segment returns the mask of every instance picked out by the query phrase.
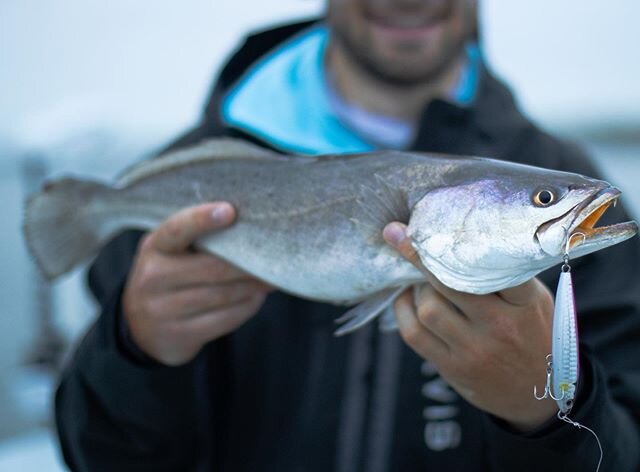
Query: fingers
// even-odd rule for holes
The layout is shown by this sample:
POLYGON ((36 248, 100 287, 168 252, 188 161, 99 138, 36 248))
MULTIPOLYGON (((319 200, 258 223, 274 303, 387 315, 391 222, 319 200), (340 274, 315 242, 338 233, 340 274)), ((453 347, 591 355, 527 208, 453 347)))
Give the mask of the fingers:
POLYGON ((260 306, 270 289, 260 282, 243 280, 238 282, 209 284, 209 286, 198 286, 180 290, 150 293, 134 283, 126 286, 123 295, 122 306, 123 314, 136 345, 151 357, 166 365, 180 365, 192 359, 202 347, 204 343, 229 333, 258 312, 260 306), (221 319, 211 324, 210 328, 204 333, 198 331, 199 323, 193 320, 209 314, 221 315, 221 319))
POLYGON ((396 301, 394 305, 394 309, 400 333, 403 339, 407 344, 410 347, 423 358, 437 362, 449 355, 449 348, 446 343, 427 328, 420 322, 417 316, 413 301, 413 296, 410 289, 402 294, 396 301))
POLYGON ((176 290, 201 285, 206 285, 250 278, 248 274, 236 267, 212 255, 201 253, 187 253, 166 255, 162 253, 156 253, 156 257, 150 258, 146 261, 143 283, 148 290, 155 291, 176 290))
POLYGON ((255 294, 241 302, 228 307, 224 309, 220 309, 198 315, 185 321, 181 324, 181 328, 188 334, 192 335, 199 340, 202 344, 218 338, 233 331, 252 317, 259 309, 265 298, 265 294, 255 294))
POLYGON ((178 320, 185 319, 216 310, 222 310, 245 301, 250 298, 260 295, 265 295, 270 289, 264 284, 254 280, 243 280, 245 281, 185 289, 173 292, 168 292, 150 299, 149 304, 153 305, 146 308, 157 317, 178 320))
POLYGON ((539 290, 537 285, 541 284, 537 278, 533 278, 523 284, 500 291, 498 295, 503 301, 511 305, 520 306, 531 304, 532 297, 536 296, 539 290))
POLYGON ((210 255, 188 251, 189 247, 202 235, 231 224, 235 217, 235 211, 229 203, 219 202, 205 204, 183 210, 173 215, 145 238, 139 248, 123 292, 122 301, 122 310, 134 341, 142 350, 153 358, 168 365, 181 365, 193 358, 201 348, 204 342, 226 334, 256 313, 270 288, 227 262, 210 255), (222 318, 216 322, 221 330, 210 330, 203 334, 189 329, 189 324, 204 314, 218 314, 222 318))
POLYGON ((416 315, 420 324, 446 343, 450 348, 466 344, 470 321, 454 307, 448 299, 438 292, 429 284, 424 284, 414 287, 414 296, 416 311, 416 315))
POLYGON ((429 280, 430 284, 437 292, 443 296, 462 312, 467 318, 474 319, 486 311, 486 307, 497 299, 496 294, 479 295, 471 294, 462 292, 449 288, 434 277, 429 280))
POLYGON ((228 202, 214 202, 184 209, 171 216, 147 237, 144 244, 149 249, 167 253, 175 253, 184 251, 200 236, 209 232, 226 227, 235 220, 235 210, 228 202))

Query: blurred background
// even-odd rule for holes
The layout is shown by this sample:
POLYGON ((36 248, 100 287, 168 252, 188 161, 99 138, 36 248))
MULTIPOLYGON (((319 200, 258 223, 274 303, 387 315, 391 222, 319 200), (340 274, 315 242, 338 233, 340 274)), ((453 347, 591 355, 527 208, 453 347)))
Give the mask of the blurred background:
MULTIPOLYGON (((73 173, 108 179, 129 163, 149 155, 197 120, 215 71, 240 38, 251 29, 320 13, 324 0, 236 0, 232 2, 217 0, 111 0, 107 3, 89 0, 1 0, 0 5, 0 192, 5 210, 0 239, 0 471, 51 471, 64 470, 51 429, 51 401, 59 365, 97 313, 84 287, 84 271, 77 271, 50 287, 42 282, 29 260, 20 233, 22 201, 46 176, 73 173)), ((606 176, 623 190, 623 200, 634 215, 640 214, 640 59, 639 1, 600 2, 579 0, 520 2, 480 0, 484 52, 495 71, 512 85, 524 109, 537 123, 552 132, 578 141, 589 150, 606 176)))

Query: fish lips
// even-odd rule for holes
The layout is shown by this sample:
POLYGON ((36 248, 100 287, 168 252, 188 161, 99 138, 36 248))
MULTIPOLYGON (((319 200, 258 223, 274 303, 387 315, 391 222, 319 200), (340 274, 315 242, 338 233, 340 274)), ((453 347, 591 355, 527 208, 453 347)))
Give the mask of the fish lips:
POLYGON ((594 227, 610 205, 615 205, 621 193, 616 187, 597 188, 589 198, 578 204, 563 215, 540 226, 536 232, 536 237, 543 251, 548 254, 555 257, 570 253, 572 257, 578 257, 622 242, 632 237, 638 233, 638 226, 635 220, 602 227, 594 227))

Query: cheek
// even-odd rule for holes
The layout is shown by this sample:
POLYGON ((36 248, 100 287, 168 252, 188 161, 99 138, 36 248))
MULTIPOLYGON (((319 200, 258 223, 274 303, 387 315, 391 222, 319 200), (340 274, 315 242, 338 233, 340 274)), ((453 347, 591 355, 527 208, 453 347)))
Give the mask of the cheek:
POLYGON ((330 27, 337 29, 346 35, 353 27, 357 27, 361 24, 364 17, 362 5, 363 1, 359 0, 328 0, 325 8, 326 20, 330 27))
POLYGON ((366 48, 369 41, 367 30, 367 22, 362 5, 363 2, 358 0, 329 0, 327 3, 326 18, 326 22, 333 34, 344 42, 352 49, 359 51, 366 48))

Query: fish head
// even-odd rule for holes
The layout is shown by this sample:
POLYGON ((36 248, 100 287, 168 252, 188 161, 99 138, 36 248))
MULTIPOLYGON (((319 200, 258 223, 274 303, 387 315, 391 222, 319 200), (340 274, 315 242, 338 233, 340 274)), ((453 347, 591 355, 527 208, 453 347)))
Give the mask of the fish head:
POLYGON ((594 227, 609 206, 615 203, 621 192, 606 182, 574 174, 509 163, 499 163, 492 166, 479 165, 480 174, 462 173, 452 184, 427 191, 413 206, 407 232, 424 266, 444 284, 456 290, 479 294, 490 293, 521 284, 543 271, 561 262, 566 252, 574 258, 614 245, 635 235, 639 229, 634 221, 603 227, 594 227))

